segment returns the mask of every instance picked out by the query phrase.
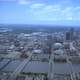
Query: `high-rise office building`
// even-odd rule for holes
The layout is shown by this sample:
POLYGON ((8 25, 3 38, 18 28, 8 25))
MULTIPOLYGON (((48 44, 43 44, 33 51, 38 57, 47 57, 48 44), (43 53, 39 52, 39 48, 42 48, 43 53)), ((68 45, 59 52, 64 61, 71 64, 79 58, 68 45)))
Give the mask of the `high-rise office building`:
POLYGON ((74 38, 74 28, 71 28, 70 30, 66 32, 66 40, 70 40, 69 41, 71 40, 71 42, 74 38))
POLYGON ((66 33, 66 40, 70 40, 70 36, 71 36, 69 31, 67 32, 66 33))

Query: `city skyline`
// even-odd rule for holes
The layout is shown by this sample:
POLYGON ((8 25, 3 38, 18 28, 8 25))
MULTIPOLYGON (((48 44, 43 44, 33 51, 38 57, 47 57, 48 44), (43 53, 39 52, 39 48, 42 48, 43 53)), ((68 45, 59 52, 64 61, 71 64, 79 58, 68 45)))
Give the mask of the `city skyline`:
POLYGON ((80 25, 79 21, 80 23, 80 2, 79 0, 73 1, 75 0, 0 0, 0 24, 39 24, 44 25, 42 24, 51 25, 65 25, 78 26, 80 25))

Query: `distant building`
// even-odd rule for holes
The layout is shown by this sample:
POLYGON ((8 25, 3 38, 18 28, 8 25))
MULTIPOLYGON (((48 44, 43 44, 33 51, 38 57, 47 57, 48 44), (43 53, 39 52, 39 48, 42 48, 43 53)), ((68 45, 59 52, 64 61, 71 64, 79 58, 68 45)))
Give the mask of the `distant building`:
POLYGON ((70 33, 71 32, 66 32, 66 40, 70 40, 70 35, 71 37, 70 33))
POLYGON ((70 39, 73 40, 74 38, 74 28, 71 28, 70 31, 70 39))
POLYGON ((74 38, 74 28, 72 28, 67 32, 66 33, 66 40, 70 40, 69 41, 71 40, 71 42, 74 38))
POLYGON ((55 50, 58 49, 62 49, 63 47, 64 46, 60 43, 55 43, 53 46, 54 51, 55 50))

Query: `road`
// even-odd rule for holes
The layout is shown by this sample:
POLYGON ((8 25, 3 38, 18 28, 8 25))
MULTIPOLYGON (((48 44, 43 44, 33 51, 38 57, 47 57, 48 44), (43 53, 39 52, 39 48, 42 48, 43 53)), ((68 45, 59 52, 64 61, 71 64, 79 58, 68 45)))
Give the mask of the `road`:
POLYGON ((26 65, 27 65, 31 58, 33 54, 31 52, 30 56, 21 63, 11 75, 8 80, 15 80, 15 79, 18 73, 19 74, 25 66, 26 65))
POLYGON ((49 69, 48 76, 49 80, 53 80, 54 73, 53 72, 54 68, 54 64, 53 60, 54 56, 55 55, 51 54, 49 64, 49 69))

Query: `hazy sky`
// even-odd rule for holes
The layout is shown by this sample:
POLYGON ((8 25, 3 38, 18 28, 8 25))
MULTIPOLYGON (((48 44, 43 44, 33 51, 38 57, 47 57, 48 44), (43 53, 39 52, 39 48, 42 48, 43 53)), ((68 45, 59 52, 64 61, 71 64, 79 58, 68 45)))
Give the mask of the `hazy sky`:
POLYGON ((80 25, 80 0, 0 0, 0 23, 7 24, 44 24, 59 25, 80 25))

